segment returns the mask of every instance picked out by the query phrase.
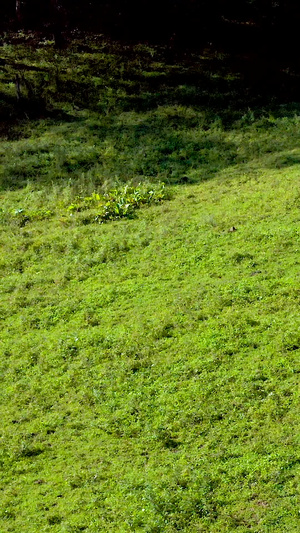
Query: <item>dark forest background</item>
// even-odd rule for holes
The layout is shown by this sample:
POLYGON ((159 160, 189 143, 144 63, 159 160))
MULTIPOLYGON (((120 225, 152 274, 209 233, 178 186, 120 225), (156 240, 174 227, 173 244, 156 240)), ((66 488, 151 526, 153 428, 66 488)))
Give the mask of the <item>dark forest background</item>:
POLYGON ((109 0, 52 0, 2 0, 0 10, 1 29, 27 29, 54 33, 58 47, 63 45, 63 35, 75 28, 84 31, 102 32, 115 39, 140 40, 168 43, 172 46, 182 48, 193 46, 198 47, 209 44, 228 49, 258 51, 270 55, 278 61, 288 56, 290 60, 297 61, 299 49, 300 2, 292 0, 109 0))
MULTIPOLYGON (((33 43, 38 42, 41 36, 54 42, 56 48, 63 49, 79 37, 84 48, 87 36, 93 34, 129 45, 139 42, 162 45, 165 51, 165 60, 170 63, 177 63, 185 52, 207 50, 223 54, 227 62, 223 66, 227 71, 238 75, 242 81, 241 90, 261 95, 278 96, 283 100, 299 101, 300 91, 300 54, 299 39, 300 17, 300 2, 291 0, 109 0, 2 0, 0 8, 0 46, 5 42, 13 42, 18 31, 17 42, 20 43, 20 29, 33 37, 33 43)), ((1 65, 6 65, 7 61, 0 58, 1 65)), ((29 44, 29 40, 24 38, 24 43, 29 44)))

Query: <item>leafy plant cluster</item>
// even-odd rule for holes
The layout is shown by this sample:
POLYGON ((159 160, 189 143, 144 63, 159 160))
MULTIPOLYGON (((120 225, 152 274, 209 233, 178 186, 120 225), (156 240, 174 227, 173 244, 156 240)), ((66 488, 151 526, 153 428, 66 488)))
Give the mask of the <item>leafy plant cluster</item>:
POLYGON ((20 208, 14 211, 14 219, 20 227, 24 227, 28 222, 46 220, 44 219, 48 219, 54 214, 51 210, 44 208, 39 209, 30 211, 22 208, 20 208))
MULTIPOLYGON (((125 218, 129 219, 134 217, 135 211, 144 205, 156 204, 162 202, 167 196, 165 185, 162 183, 155 187, 146 186, 140 184, 136 187, 127 185, 121 188, 116 188, 102 194, 94 192, 89 196, 83 196, 77 195, 74 200, 67 208, 68 213, 72 216, 79 213, 88 211, 81 220, 84 223, 90 223, 95 222, 100 223, 125 218)), ((13 211, 13 220, 19 227, 23 227, 30 222, 46 220, 50 218, 54 215, 54 211, 46 208, 34 209, 19 208, 13 211)), ((6 215, 4 210, 1 208, 1 219, 4 221, 10 218, 6 215)))
POLYGON ((93 210, 88 220, 100 223, 111 220, 115 220, 123 218, 132 218, 136 209, 140 208, 143 205, 148 205, 152 203, 159 203, 166 197, 164 184, 156 188, 150 188, 140 185, 136 187, 126 185, 126 186, 120 189, 114 189, 104 194, 100 194, 95 192, 90 196, 77 196, 74 203, 67 207, 71 214, 88 210, 93 210), (97 211, 95 215, 95 210, 97 211))

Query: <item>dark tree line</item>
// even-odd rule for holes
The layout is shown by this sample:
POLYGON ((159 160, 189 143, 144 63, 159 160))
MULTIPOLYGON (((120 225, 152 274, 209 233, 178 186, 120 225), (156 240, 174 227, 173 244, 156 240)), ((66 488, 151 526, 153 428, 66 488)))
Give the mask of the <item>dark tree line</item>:
POLYGON ((293 53, 295 57, 299 54, 298 37, 300 21, 300 0, 88 0, 1 0, 0 13, 0 22, 3 30, 7 27, 52 31, 59 47, 61 35, 74 27, 84 31, 95 31, 104 33, 118 39, 138 39, 171 42, 175 45, 200 45, 210 42, 230 47, 267 48, 277 54, 293 53))

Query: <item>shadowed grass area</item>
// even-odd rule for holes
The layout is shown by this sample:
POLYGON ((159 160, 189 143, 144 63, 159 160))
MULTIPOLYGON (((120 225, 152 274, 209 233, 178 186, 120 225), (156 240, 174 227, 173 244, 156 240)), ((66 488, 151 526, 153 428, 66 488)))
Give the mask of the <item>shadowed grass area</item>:
POLYGON ((39 121, 31 131, 25 123, 26 137, 16 140, 4 140, 1 144, 1 170, 2 188, 22 188, 29 182, 36 187, 46 187, 50 184, 62 184, 69 180, 77 187, 108 187, 118 183, 147 181, 158 182, 163 181, 170 184, 202 181, 212 177, 221 170, 243 164, 246 170, 254 166, 272 168, 289 167, 299 162, 299 116, 275 118, 271 113, 257 120, 249 110, 229 130, 223 128, 221 120, 215 120, 210 127, 202 124, 205 120, 204 112, 197 111, 191 107, 173 106, 163 106, 147 113, 123 112, 115 117, 100 117, 95 113, 78 113, 77 121, 57 122, 50 119, 39 121))
POLYGON ((252 164, 253 158, 265 156, 265 162, 271 166, 292 164, 297 156, 293 151, 298 147, 298 104, 284 104, 274 96, 252 91, 230 57, 209 51, 202 55, 194 53, 180 55, 174 51, 142 45, 134 46, 122 46, 96 39, 90 43, 89 52, 81 52, 81 42, 74 40, 70 48, 59 53, 45 40, 31 46, 3 44, 2 55, 5 66, 1 77, 2 105, 1 183, 3 189, 22 188, 29 181, 40 186, 71 180, 91 187, 112 186, 117 182, 164 181, 168 183, 193 182, 213 177, 220 170, 243 162, 252 164), (20 79, 20 100, 16 101, 15 75, 20 79), (279 153, 285 152, 282 161, 279 153))
MULTIPOLYGON (((1 475, 0 532, 152 532, 297 532, 299 528, 299 375, 300 371, 299 266, 300 150, 298 104, 281 104, 262 108, 230 103, 222 109, 228 94, 219 92, 219 106, 195 103, 198 88, 193 84, 180 87, 157 84, 151 92, 149 82, 184 66, 164 64, 160 50, 142 46, 113 55, 110 47, 91 42, 92 53, 77 53, 77 72, 73 56, 66 52, 55 59, 77 83, 82 68, 82 85, 91 83, 91 96, 87 93, 87 107, 72 90, 64 100, 47 85, 44 92, 45 109, 61 110, 62 116, 31 117, 24 102, 14 117, 15 123, 6 132, 1 142, 0 277, 0 359, 1 475), (141 208, 136 217, 99 224, 86 223, 95 214, 87 199, 110 188, 142 182, 143 190, 160 191, 159 181, 165 181, 167 198, 141 208), (95 108, 95 82, 90 82, 90 66, 101 75, 99 109, 95 108), (132 96, 123 93, 125 83, 131 84, 132 96)), ((41 66, 54 53, 45 46, 42 51, 6 47, 7 56, 32 62, 38 52, 41 66)), ((13 97, 14 89, 5 78, 2 88, 13 97)), ((66 95, 66 80, 60 95, 66 95)))

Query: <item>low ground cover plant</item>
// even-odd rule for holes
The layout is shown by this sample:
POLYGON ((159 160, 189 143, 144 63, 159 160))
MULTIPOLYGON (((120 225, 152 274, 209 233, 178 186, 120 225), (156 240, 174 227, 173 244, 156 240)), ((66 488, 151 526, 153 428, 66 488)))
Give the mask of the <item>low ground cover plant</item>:
POLYGON ((72 204, 68 206, 68 210, 72 213, 76 213, 89 210, 95 211, 89 217, 85 217, 85 221, 91 221, 101 223, 110 220, 117 220, 123 218, 131 218, 135 215, 135 210, 144 205, 149 205, 153 203, 159 203, 166 198, 164 183, 159 186, 147 187, 140 185, 136 187, 131 187, 127 185, 120 189, 114 189, 102 194, 94 193, 90 196, 77 196, 72 204))
MULTIPOLYGON (((93 192, 90 196, 75 196, 74 201, 70 204, 66 206, 62 202, 58 205, 56 210, 61 216, 63 221, 66 222, 68 216, 72 216, 77 213, 84 213, 84 215, 76 218, 77 222, 86 224, 91 223, 103 223, 108 221, 117 220, 124 218, 133 218, 137 209, 143 206, 160 203, 171 195, 167 192, 164 184, 156 185, 151 187, 144 184, 135 187, 127 185, 121 188, 111 190, 106 192, 100 193, 93 192)), ((44 208, 33 210, 29 208, 19 208, 11 212, 6 212, 2 209, 1 214, 2 220, 10 220, 16 223, 19 227, 23 227, 29 223, 34 221, 45 220, 54 216, 54 211, 44 208)))

